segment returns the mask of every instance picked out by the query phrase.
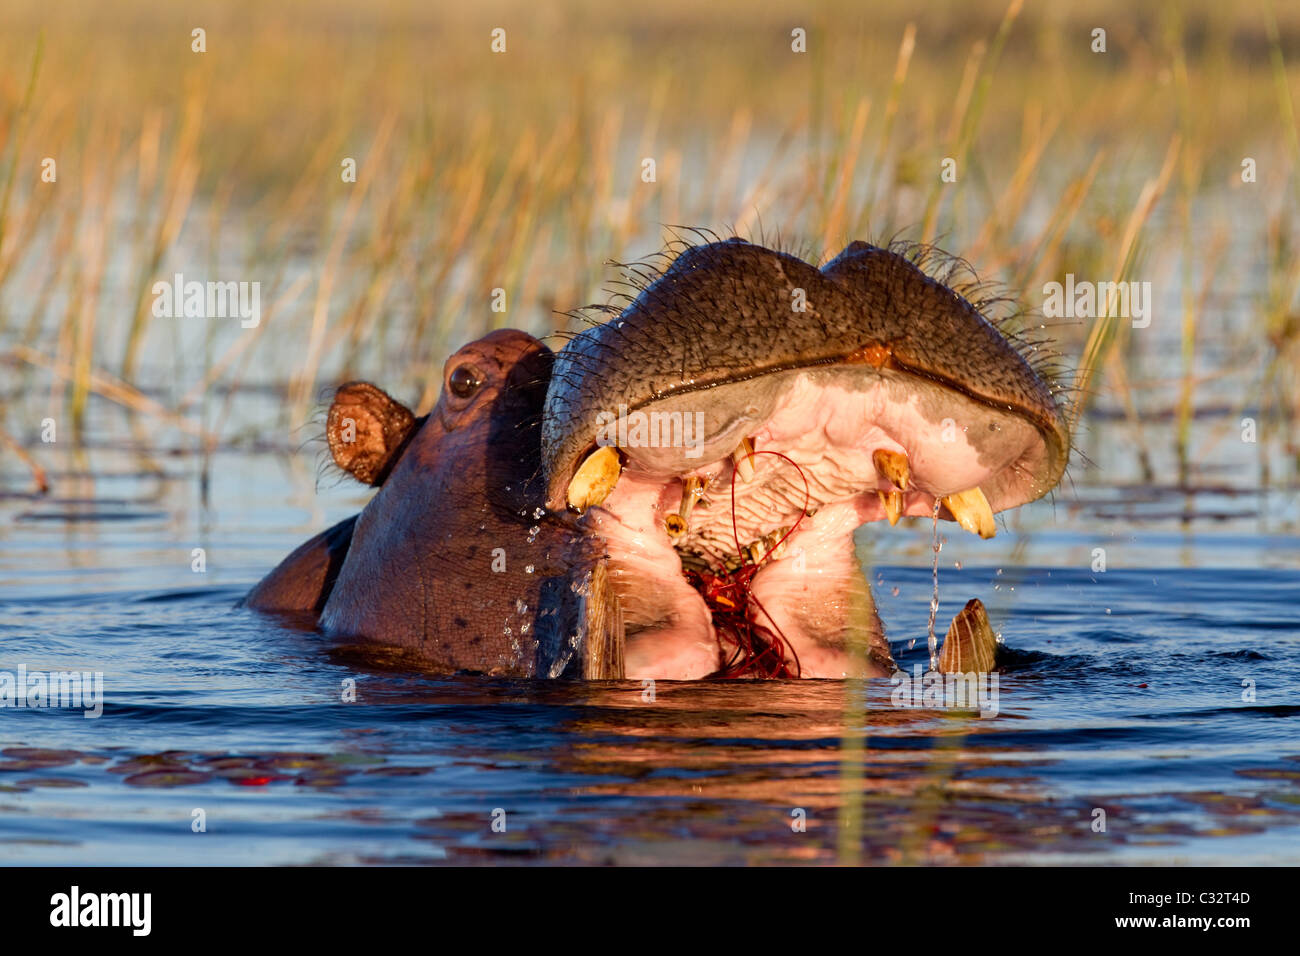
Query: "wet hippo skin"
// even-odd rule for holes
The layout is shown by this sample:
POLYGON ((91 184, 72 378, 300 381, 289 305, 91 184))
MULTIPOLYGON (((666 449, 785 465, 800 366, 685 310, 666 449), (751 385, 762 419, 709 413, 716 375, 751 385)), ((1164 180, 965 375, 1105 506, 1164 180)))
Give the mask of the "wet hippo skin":
POLYGON ((539 418, 552 363, 551 350, 526 333, 503 329, 459 350, 446 364, 441 399, 426 419, 408 418, 409 431, 388 425, 403 418, 390 407, 397 404, 376 387, 357 383, 342 388, 331 409, 328 431, 335 460, 358 479, 382 486, 362 512, 302 545, 249 594, 246 605, 265 611, 318 612, 323 630, 335 636, 403 648, 433 669, 519 676, 582 674, 583 656, 577 643, 589 594, 579 594, 598 557, 574 534, 568 516, 547 515, 542 509, 539 418))

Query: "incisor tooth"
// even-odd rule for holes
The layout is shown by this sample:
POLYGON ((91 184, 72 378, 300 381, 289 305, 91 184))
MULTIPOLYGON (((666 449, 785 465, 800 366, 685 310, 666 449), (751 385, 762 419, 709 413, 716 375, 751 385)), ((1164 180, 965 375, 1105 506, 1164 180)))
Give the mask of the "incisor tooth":
POLYGON ((942 501, 954 518, 964 529, 985 539, 993 537, 997 531, 991 508, 982 490, 978 486, 968 490, 943 497, 942 501))
POLYGON ((692 510, 704 493, 704 481, 698 477, 683 478, 683 492, 682 501, 679 509, 679 513, 683 519, 689 519, 692 510))
POLYGON ((567 504, 580 513, 590 507, 602 504, 616 485, 621 473, 621 464, 618 451, 614 446, 601 446, 582 463, 569 485, 567 493, 567 504))
POLYGON ((753 479, 755 473, 753 461, 754 455, 754 441, 750 438, 745 438, 733 453, 732 457, 736 473, 740 480, 747 483, 753 479))
POLYGON ((891 526, 895 526, 902 514, 904 505, 902 491, 893 490, 888 492, 876 491, 884 508, 888 520, 891 526))
POLYGON ((910 466, 906 454, 882 448, 873 451, 872 459, 876 472, 884 477, 896 488, 903 491, 908 490, 910 483, 910 466))

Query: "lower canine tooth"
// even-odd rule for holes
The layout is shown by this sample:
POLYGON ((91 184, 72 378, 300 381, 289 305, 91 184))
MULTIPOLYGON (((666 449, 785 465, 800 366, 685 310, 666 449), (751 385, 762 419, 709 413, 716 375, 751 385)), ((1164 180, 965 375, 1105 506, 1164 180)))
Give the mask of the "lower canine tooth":
POLYGON ((985 539, 993 537, 997 531, 991 508, 983 492, 978 486, 968 490, 943 497, 942 502, 955 519, 964 529, 985 539))
POLYGON ((581 465, 571 481, 567 493, 568 506, 580 513, 603 503, 616 485, 621 473, 621 464, 618 450, 613 446, 602 446, 590 455, 581 465))
POLYGON ((902 491, 895 490, 887 492, 876 491, 884 509, 886 516, 891 526, 895 526, 902 514, 904 506, 902 491))
POLYGON ((973 599, 954 617, 943 643, 939 658, 939 672, 944 673, 986 673, 994 669, 996 661, 997 639, 993 632, 984 605, 977 599, 973 599))
POLYGON ((733 453, 732 457, 736 473, 741 481, 748 483, 754 478, 755 471, 753 462, 754 454, 754 441, 750 438, 745 438, 733 453))
POLYGON ((881 448, 873 452, 872 459, 876 472, 890 482, 895 488, 905 491, 910 487, 910 466, 907 456, 903 453, 881 448))

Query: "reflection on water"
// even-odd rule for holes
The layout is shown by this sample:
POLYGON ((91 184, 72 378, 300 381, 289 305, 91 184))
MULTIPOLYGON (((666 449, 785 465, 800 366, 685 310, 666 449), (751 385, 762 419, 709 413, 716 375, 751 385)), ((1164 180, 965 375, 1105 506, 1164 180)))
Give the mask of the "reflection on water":
MULTIPOLYGON (((92 456, 83 488, 64 474, 60 499, 0 501, 0 670, 102 670, 107 701, 98 721, 71 710, 0 709, 0 861, 78 863, 532 862, 713 863, 794 862, 1300 862, 1300 633, 1293 601, 1300 581, 1293 498, 1206 493, 1196 508, 1246 514, 1189 525, 1163 514, 1169 496, 1087 486, 1013 516, 994 541, 949 537, 940 556, 941 622, 972 596, 984 600, 1006 643, 996 716, 893 706, 889 681, 656 684, 547 684, 431 677, 329 646, 314 633, 232 607, 245 588, 304 536, 355 510, 363 500, 349 487, 321 490, 270 456, 217 454, 206 508, 195 501, 195 461, 172 458, 152 477, 105 453, 92 456), (207 571, 192 571, 192 549, 204 548, 207 571), (1107 571, 1092 570, 1097 547, 1107 551, 1107 571), (355 681, 357 702, 343 702, 346 681, 355 681), (1125 521, 1097 519, 1111 508, 1125 521)), ((930 587, 928 523, 862 536, 882 615, 901 668, 924 663, 930 587)))

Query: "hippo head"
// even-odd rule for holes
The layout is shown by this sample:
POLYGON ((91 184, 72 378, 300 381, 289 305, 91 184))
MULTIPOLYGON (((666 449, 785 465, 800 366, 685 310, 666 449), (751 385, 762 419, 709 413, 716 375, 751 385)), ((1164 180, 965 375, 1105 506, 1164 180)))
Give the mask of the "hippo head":
MULTIPOLYGON (((249 595, 248 604, 265 609, 310 610, 327 632, 404 649, 433 669, 511 675, 688 679, 709 676, 840 676, 888 674, 893 662, 852 542, 857 526, 908 515, 955 521, 983 538, 995 534, 994 514, 1038 498, 1058 483, 1069 453, 1069 433, 1050 386, 977 306, 898 251, 855 242, 820 270, 793 256, 734 239, 686 248, 661 275, 644 275, 639 295, 618 317, 577 334, 557 355, 523 332, 499 331, 461 349, 445 363, 441 398, 423 420, 373 386, 357 382, 338 389, 327 430, 333 458, 346 472, 381 489, 361 513, 300 547, 249 595)), ((976 600, 955 619, 942 661, 991 660, 994 638, 976 600)))
POLYGON ((696 678, 743 663, 746 619, 779 639, 779 656, 805 677, 887 673, 891 664, 868 588, 854 557, 854 528, 911 515, 951 520, 985 538, 996 533, 994 514, 1037 499, 1055 486, 1066 467, 1070 435, 1050 386, 976 305, 919 268, 914 256, 856 241, 820 270, 791 255, 735 239, 688 248, 660 275, 641 275, 638 297, 616 318, 581 332, 557 356, 541 425, 548 508, 582 513, 581 527, 606 543, 611 582, 625 619, 627 676, 696 678))

